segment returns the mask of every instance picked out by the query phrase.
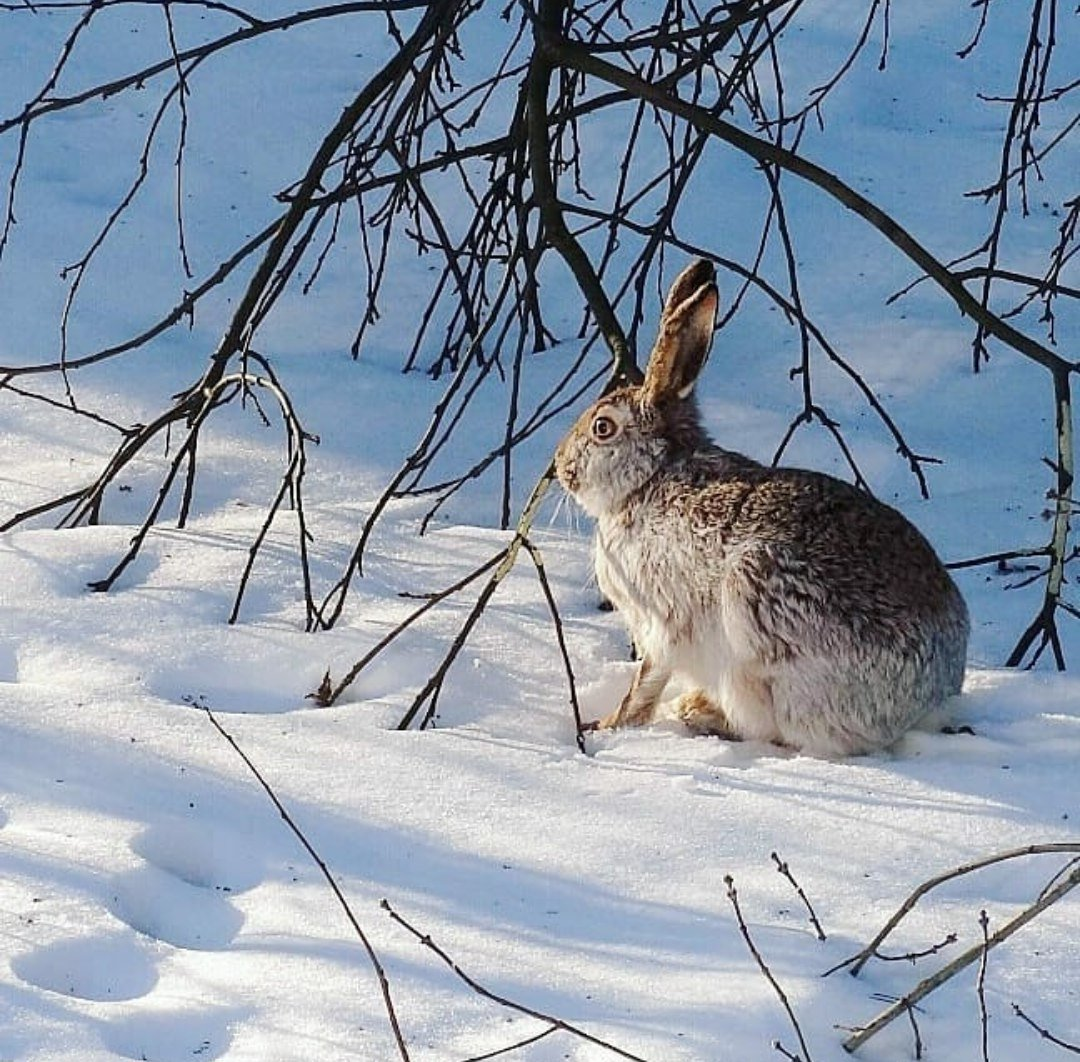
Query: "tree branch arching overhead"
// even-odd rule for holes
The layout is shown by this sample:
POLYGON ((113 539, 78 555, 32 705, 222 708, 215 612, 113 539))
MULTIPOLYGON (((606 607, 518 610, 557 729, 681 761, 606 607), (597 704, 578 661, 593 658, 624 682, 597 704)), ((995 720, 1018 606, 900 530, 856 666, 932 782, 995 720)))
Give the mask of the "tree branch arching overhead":
MULTIPOLYGON (((982 245, 952 263, 914 236, 902 219, 856 189, 851 175, 812 160, 810 134, 859 65, 885 63, 890 49, 890 0, 867 0, 839 62, 814 88, 793 99, 787 83, 785 42, 815 11, 805 0, 733 0, 705 11, 675 0, 639 9, 623 3, 544 0, 496 9, 473 0, 389 0, 304 6, 270 19, 229 4, 129 2, 52 4, 70 22, 51 72, 0 125, 14 144, 0 242, 0 260, 9 253, 33 146, 54 116, 153 89, 161 95, 137 176, 78 265, 90 262, 140 192, 166 115, 179 129, 173 167, 180 188, 192 98, 205 71, 259 40, 316 26, 356 24, 395 42, 393 51, 317 137, 302 173, 277 195, 276 216, 234 247, 144 327, 97 350, 76 350, 63 321, 59 351, 0 367, 0 393, 50 402, 77 415, 105 418, 77 398, 80 375, 116 358, 134 359, 198 313, 225 287, 235 292, 232 309, 201 371, 147 424, 122 425, 112 454, 92 482, 5 517, 6 529, 53 514, 67 525, 98 522, 121 472, 163 439, 173 445, 133 546, 94 588, 107 591, 130 563, 173 497, 183 523, 191 511, 202 430, 224 407, 269 396, 280 412, 286 451, 283 477, 249 553, 232 620, 272 523, 289 503, 298 511, 296 555, 304 575, 306 624, 311 630, 339 623, 378 522, 404 497, 429 500, 428 521, 473 481, 498 476, 500 526, 515 529, 510 556, 526 545, 537 492, 522 509, 513 474, 521 448, 596 388, 636 376, 637 336, 662 277, 684 253, 708 254, 736 280, 729 316, 746 312, 748 293, 764 298, 792 324, 800 347, 798 407, 777 452, 808 423, 823 426, 856 481, 865 484, 858 451, 814 386, 819 365, 845 376, 925 493, 928 456, 906 439, 902 426, 803 297, 798 249, 787 223, 793 187, 813 187, 827 205, 867 226, 917 271, 921 287, 952 303, 973 323, 974 369, 984 365, 989 342, 1040 367, 1051 381, 1054 434, 1051 534, 1045 546, 1023 551, 1044 560, 1044 599, 1008 662, 1030 663, 1049 647, 1060 667, 1066 662, 1056 621, 1077 608, 1066 597, 1066 568, 1073 558, 1071 386, 1075 352, 1061 346, 1060 310, 1077 302, 1078 197, 1067 191, 1044 273, 1035 275, 1004 260, 1010 203, 1026 209, 1034 182, 1076 139, 1076 121, 1061 117, 1080 95, 1076 81, 1056 80, 1066 32, 1057 0, 1030 0, 1027 38, 1018 44, 1015 96, 1006 99, 998 172, 977 191, 989 206, 989 235, 982 245), (403 246, 433 265, 410 335, 402 337, 403 368, 424 368, 442 389, 411 451, 368 509, 343 570, 328 588, 316 585, 307 560, 314 527, 303 515, 307 447, 328 426, 301 424, 264 337, 285 299, 315 291, 319 276, 347 238, 355 249, 359 317, 350 353, 360 357, 377 331, 403 246), (696 230, 694 196, 715 175, 719 149, 743 166, 760 169, 763 204, 757 247, 741 258, 696 230), (162 14, 162 56, 98 84, 64 89, 89 34, 126 11, 162 14), (484 454, 448 473, 447 459, 479 392, 495 385, 503 389, 506 416, 484 454), (554 382, 539 392, 530 383, 529 359, 565 337, 565 292, 573 291, 581 343, 554 382), (192 10, 213 11, 217 30, 187 44, 182 17, 192 10), (622 137, 614 159, 588 144, 602 122, 622 137), (1031 306, 1041 307, 1045 340, 1031 327, 1031 306), (1002 290, 1022 293, 1019 303, 1001 309, 1002 290)), ((982 4, 975 33, 955 62, 970 62, 996 13, 982 4)), ((38 17, 29 5, 0 5, 0 23, 38 17)), ((177 199, 178 251, 189 270, 185 227, 177 199)), ((69 276, 69 306, 79 304, 81 268, 69 276)))

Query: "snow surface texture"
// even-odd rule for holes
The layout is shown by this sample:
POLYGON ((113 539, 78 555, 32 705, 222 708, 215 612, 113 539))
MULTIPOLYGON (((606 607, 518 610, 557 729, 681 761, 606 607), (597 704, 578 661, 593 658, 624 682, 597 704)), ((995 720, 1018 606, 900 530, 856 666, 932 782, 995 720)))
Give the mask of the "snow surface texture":
MULTIPOLYGON (((951 955, 981 939, 980 910, 995 930, 1034 899, 1063 859, 1016 861, 943 886, 920 904, 885 950, 924 950, 955 932, 958 944, 918 963, 872 961, 859 978, 820 974, 862 948, 916 884, 954 865, 1018 845, 1079 840, 1080 680, 995 669, 1036 602, 977 569, 961 576, 975 618, 970 675, 952 719, 974 733, 914 732, 887 754, 831 763, 767 747, 688 738, 673 726, 590 737, 588 756, 577 752, 562 671, 538 584, 527 561, 503 585, 450 677, 436 730, 400 733, 391 728, 462 618, 460 607, 442 612, 380 659, 333 709, 304 702, 328 666, 338 676, 413 606, 396 594, 448 585, 507 541, 471 521, 470 501, 422 541, 406 506, 384 524, 342 626, 316 637, 304 634, 290 533, 277 528, 237 626, 224 624, 250 539, 280 473, 279 440, 239 419, 211 436, 196 514, 184 531, 162 526, 112 594, 86 591, 124 551, 139 510, 118 494, 110 525, 63 531, 31 526, 0 538, 0 1060, 281 1062, 397 1057, 371 966, 323 877, 204 710, 211 708, 258 767, 330 869, 384 964, 410 1051, 418 1062, 480 1056, 547 1028, 472 992, 379 907, 383 897, 489 990, 561 1019, 650 1062, 769 1059, 799 1047, 778 999, 745 945, 724 882, 731 875, 753 941, 790 1000, 815 1062, 842 1059, 843 1028, 861 1025, 951 955), (821 943, 771 853, 788 862, 828 934, 821 943)), ((904 327, 881 326, 881 296, 911 277, 908 269, 857 243, 851 223, 833 220, 817 236, 805 299, 839 315, 917 445, 945 458, 924 505, 883 439, 852 424, 873 484, 920 522, 948 559, 1042 540, 1039 458, 1049 452, 1042 375, 1003 356, 976 379, 965 367, 966 327, 948 307, 916 295, 904 327)), ((390 45, 362 19, 352 40, 315 31, 262 45, 247 66, 210 68, 194 94, 188 191, 221 212, 189 220, 194 251, 265 223, 273 203, 244 201, 244 184, 283 188, 358 81, 357 63, 376 62, 390 45)), ((980 222, 949 159, 992 160, 997 127, 981 123, 960 63, 946 89, 920 65, 953 53, 971 34, 966 4, 944 18, 938 0, 897 11, 889 72, 863 71, 830 143, 859 154, 866 187, 945 256, 970 245, 980 222)), ((326 286, 342 317, 293 315, 276 326, 274 355, 313 430, 325 432, 310 503, 319 523, 316 576, 333 579, 369 504, 416 436, 416 416, 437 395, 427 378, 397 375, 394 352, 327 370, 307 352, 346 350, 355 294, 331 275, 326 286)), ((127 102, 66 118, 31 146, 12 249, 0 278, 0 362, 35 360, 53 349, 63 287, 56 279, 130 179, 120 149, 80 162, 102 129, 139 149, 127 102)), ((1014 1002, 1061 1038, 1080 1042, 1080 900, 1067 897, 991 954, 984 977, 991 1059, 1066 1057, 1012 1014, 1014 1002)), ((596 611, 585 532, 558 517, 537 536, 564 615, 588 718, 609 710, 630 680, 618 618, 596 611)), ((90 425, 79 438, 42 404, 0 402, 0 518, 87 478, 110 452, 90 425)), ((768 341, 734 321, 703 381, 703 406, 721 441, 766 458, 788 418, 791 394, 763 388, 741 345, 768 355, 768 341)), ((140 319, 141 305, 166 303, 174 277, 146 248, 175 248, 165 179, 158 204, 108 262, 80 323, 88 342, 140 319)), ((110 366, 79 387, 124 420, 146 415, 199 368, 225 318, 225 304, 136 370, 110 366)), ((924 1001, 917 1017, 927 1059, 981 1058, 975 966, 924 1001)), ((0 57, 0 98, 9 114, 47 72, 67 16, 19 13, 22 38, 0 57)), ((88 51, 86 79, 100 79, 163 29, 123 6, 131 35, 88 51)), ((606 1048, 559 1032, 507 1056, 541 1062, 617 1058, 606 1048)), ((902 1018, 860 1052, 881 1061, 913 1057, 912 1029, 902 1018)), ((817 42, 850 41, 851 10, 823 3, 817 42)), ((558 425, 519 469, 522 497, 549 455, 558 425)), ((792 459, 831 469, 835 454, 811 435, 792 459)), ((1065 628, 1068 652, 1080 659, 1076 629, 1065 628)), ((0 139, 0 161, 9 167, 14 145, 0 139)))

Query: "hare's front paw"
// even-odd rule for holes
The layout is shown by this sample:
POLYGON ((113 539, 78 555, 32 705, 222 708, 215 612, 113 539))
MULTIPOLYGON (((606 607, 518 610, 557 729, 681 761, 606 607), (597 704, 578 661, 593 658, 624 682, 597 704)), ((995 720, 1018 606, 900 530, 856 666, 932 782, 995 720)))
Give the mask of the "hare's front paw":
POLYGON ((700 688, 682 694, 678 699, 675 706, 675 714, 693 733, 720 737, 725 740, 740 740, 739 736, 730 723, 721 706, 714 701, 700 688))
POLYGON ((617 728, 620 724, 619 718, 620 712, 616 710, 597 720, 587 721, 582 723, 581 728, 581 732, 592 732, 617 728))

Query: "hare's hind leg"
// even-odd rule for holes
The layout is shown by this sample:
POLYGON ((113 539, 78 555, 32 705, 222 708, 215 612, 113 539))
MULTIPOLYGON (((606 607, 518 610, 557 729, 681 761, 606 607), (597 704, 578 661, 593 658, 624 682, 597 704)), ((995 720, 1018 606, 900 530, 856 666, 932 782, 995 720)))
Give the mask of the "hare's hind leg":
POLYGON ((626 726, 642 726, 652 721, 661 694, 671 675, 670 668, 657 665, 646 656, 641 659, 630 688, 617 709, 597 722, 596 729, 609 729, 626 726))
POLYGON ((694 689, 681 695, 676 702, 675 711, 679 719, 694 733, 715 736, 728 740, 740 740, 723 709, 701 689, 694 689))

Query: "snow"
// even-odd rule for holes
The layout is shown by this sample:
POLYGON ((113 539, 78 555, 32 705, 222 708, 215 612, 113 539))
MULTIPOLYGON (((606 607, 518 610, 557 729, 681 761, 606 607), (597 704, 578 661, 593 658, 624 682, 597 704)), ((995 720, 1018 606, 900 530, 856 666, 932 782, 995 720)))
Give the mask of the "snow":
MULTIPOLYGON (((383 899, 487 989, 651 1062, 740 1062, 800 1049, 795 1033, 741 933, 724 879, 731 875, 751 938, 793 1006, 814 1062, 844 1059, 844 1030, 864 1023, 951 956, 981 940, 980 910, 996 930, 1032 901, 1069 857, 1036 855, 953 880, 925 898, 884 947, 892 955, 929 948, 955 932, 959 943, 917 963, 872 961, 859 977, 820 974, 858 952, 919 883, 958 864, 1022 845, 1080 841, 1080 678, 998 667, 1037 604, 1038 587, 1005 592, 1006 578, 979 568, 959 573, 975 619, 968 681, 948 720, 974 733, 925 728, 884 754, 831 763, 760 745, 689 738, 673 726, 595 735, 578 752, 566 681, 537 577, 524 556, 496 595, 449 675, 434 729, 399 733, 393 726, 445 652, 476 589, 429 613, 328 709, 306 699, 328 669, 336 679, 418 604, 398 595, 447 587, 504 547, 509 535, 491 527, 499 487, 485 480, 418 539, 419 503, 398 503, 378 529, 340 626, 306 634, 292 515, 275 524, 235 625, 226 624, 249 548, 283 468, 282 439, 248 408, 215 421, 202 449, 195 512, 184 530, 163 521, 110 594, 86 589, 121 557, 161 471, 147 456, 112 497, 104 525, 56 531, 40 520, 0 535, 0 1059, 40 1062, 389 1060, 398 1057, 370 961, 322 873, 205 709, 234 737, 332 874, 384 967, 411 1057, 419 1062, 477 1057, 545 1031, 543 1022, 479 996, 381 908, 383 899), (788 862, 828 935, 822 942, 772 853, 788 862)), ((911 279, 911 268, 842 215, 821 224, 821 197, 791 190, 806 254, 805 299, 880 392, 918 451, 936 454, 928 503, 844 377, 820 367, 819 395, 840 413, 875 489, 910 513, 948 559, 1042 542, 1050 411, 1046 375, 1003 352, 977 377, 969 372, 969 326, 924 289, 886 312, 882 299, 911 279)), ((980 206, 959 196, 992 169, 999 113, 971 106, 977 76, 951 56, 970 36, 969 14, 922 2, 894 11, 892 59, 880 75, 871 60, 826 112, 831 126, 813 149, 859 156, 865 188, 946 258, 982 236, 980 206)), ((316 26, 259 43, 236 68, 219 61, 192 97, 189 238, 197 273, 274 215, 271 194, 294 178, 324 125, 388 46, 380 23, 355 19, 348 33, 316 26)), ((384 338, 356 364, 346 354, 359 314, 345 263, 336 263, 312 299, 287 301, 264 341, 306 427, 322 436, 308 478, 313 578, 324 589, 339 575, 365 514, 410 448, 443 385, 397 372, 399 352, 384 338)), ((0 269, 0 365, 53 357, 64 290, 57 270, 77 258, 128 182, 152 102, 135 95, 66 114, 32 138, 10 249, 0 269)), ((990 1058, 1056 1059, 1065 1055, 1013 1015, 1014 1003, 1058 1037, 1080 1042, 1080 908, 1073 894, 989 954, 985 976, 990 1058)), ((754 298, 720 337, 704 382, 703 409, 719 440, 768 460, 797 405, 785 371, 797 357, 796 339, 754 298)), ((88 279, 72 338, 79 352, 134 331, 168 307, 180 280, 165 140, 162 177, 88 279)), ((627 645, 616 616, 596 610, 586 526, 551 498, 534 533, 562 612, 586 718, 608 711, 630 678, 627 645)), ((6 392, 0 395, 0 519, 86 481, 112 452, 114 433, 6 392)), ((227 317, 232 288, 215 298, 192 330, 171 334, 150 354, 77 377, 79 400, 124 422, 149 416, 199 372, 227 317)), ((917 1020, 927 1059, 981 1059, 975 966, 920 1003, 917 1020)), ((42 83, 67 14, 0 12, 10 50, 0 63, 5 118, 42 83)), ((162 21, 133 4, 108 11, 115 36, 90 42, 78 72, 87 84, 160 52, 162 21)), ((851 4, 831 3, 803 24, 805 86, 817 84, 852 40, 851 4)), ((618 1056, 602 1045, 559 1031, 506 1057, 593 1062, 618 1056)), ((714 233, 731 221, 731 245, 756 238, 737 185, 703 215, 714 233)), ((573 412, 531 441, 515 474, 520 504, 573 412)), ((903 1017, 858 1052, 872 1062, 913 1058, 912 1028, 903 1017)), ((978 59, 994 86, 1008 85, 1011 27, 1005 16, 978 59)), ((482 421, 503 422, 499 395, 483 391, 476 432, 446 456, 449 467, 486 451, 482 421)), ((787 459, 843 471, 828 436, 803 430, 787 459)), ((533 361, 530 387, 558 376, 580 348, 571 339, 533 361)), ((402 297, 385 306, 387 336, 408 317, 420 262, 402 297)), ((1067 655, 1080 658, 1076 626, 1064 626, 1067 655)), ((11 134, 0 138, 0 164, 13 164, 11 134)), ((1062 310, 1062 352, 1078 332, 1062 310)))

